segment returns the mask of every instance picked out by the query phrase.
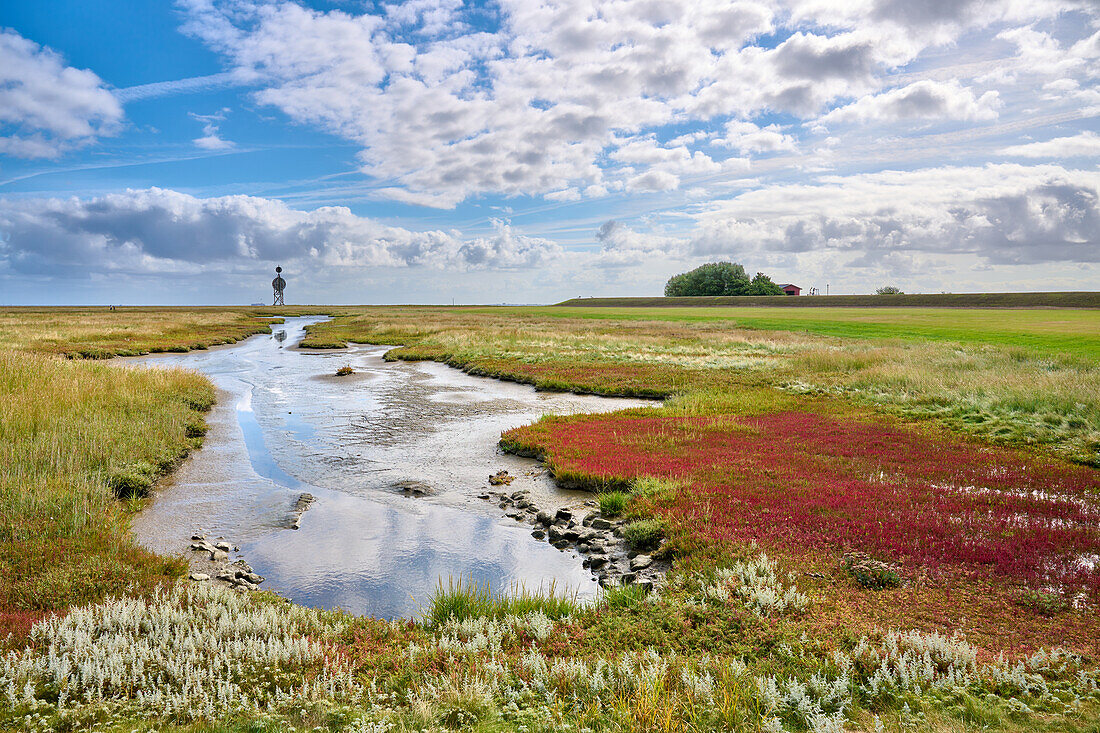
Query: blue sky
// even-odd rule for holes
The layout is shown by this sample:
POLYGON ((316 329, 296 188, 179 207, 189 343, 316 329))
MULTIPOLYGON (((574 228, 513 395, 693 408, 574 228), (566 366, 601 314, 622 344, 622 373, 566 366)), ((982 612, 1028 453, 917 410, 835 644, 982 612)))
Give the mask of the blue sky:
POLYGON ((279 263, 289 272, 288 302, 550 302, 578 295, 657 294, 669 276, 706 261, 732 259, 781 281, 838 292, 868 292, 888 282, 911 292, 1100 288, 1100 89, 1100 10, 1084 1, 870 0, 553 0, 261 3, 244 0, 182 0, 176 3, 100 2, 4 3, 0 15, 0 303, 248 303, 268 299, 270 271, 279 263))

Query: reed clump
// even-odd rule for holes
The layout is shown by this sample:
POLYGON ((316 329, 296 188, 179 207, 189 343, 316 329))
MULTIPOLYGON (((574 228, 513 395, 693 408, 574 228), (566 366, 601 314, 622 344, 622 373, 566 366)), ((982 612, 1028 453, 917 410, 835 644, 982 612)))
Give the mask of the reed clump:
POLYGON ((493 592, 489 585, 471 578, 456 578, 451 577, 445 586, 441 578, 436 592, 423 612, 424 623, 433 628, 451 621, 463 621, 471 619, 498 619, 510 616, 524 616, 535 613, 543 614, 546 618, 557 620, 570 616, 578 610, 579 604, 575 593, 560 592, 552 581, 548 586, 532 590, 520 585, 514 586, 507 592, 493 592))

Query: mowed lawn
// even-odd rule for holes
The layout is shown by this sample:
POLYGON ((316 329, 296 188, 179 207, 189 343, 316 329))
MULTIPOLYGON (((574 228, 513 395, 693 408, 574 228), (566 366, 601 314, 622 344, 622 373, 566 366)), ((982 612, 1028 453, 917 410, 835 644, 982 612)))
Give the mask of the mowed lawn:
POLYGON ((1021 348, 1053 355, 1100 361, 1100 309, 981 309, 959 308, 806 308, 774 307, 624 308, 551 306, 515 308, 518 313, 551 317, 625 321, 722 322, 734 327, 773 331, 799 332, 824 336, 861 339, 894 339, 982 344, 1021 348))

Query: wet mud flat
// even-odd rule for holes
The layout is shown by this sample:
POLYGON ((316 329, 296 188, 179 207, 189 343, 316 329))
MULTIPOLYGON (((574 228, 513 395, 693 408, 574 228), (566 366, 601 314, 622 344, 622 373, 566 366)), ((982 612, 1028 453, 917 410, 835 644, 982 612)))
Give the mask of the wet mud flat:
POLYGON ((190 555, 193 571, 230 585, 243 588, 258 584, 303 604, 390 618, 415 616, 443 580, 469 578, 501 590, 517 584, 531 589, 550 586, 585 597, 597 591, 590 544, 573 542, 558 548, 532 535, 535 518, 519 522, 503 513, 500 501, 486 502, 489 476, 504 469, 514 478, 507 491, 552 514, 563 508, 575 514, 575 530, 591 494, 560 489, 535 460, 504 454, 497 445, 501 431, 553 414, 607 411, 648 404, 644 401, 537 392, 528 386, 475 377, 434 362, 384 362, 385 346, 360 346, 331 353, 295 349, 308 325, 324 318, 290 318, 270 336, 256 336, 230 348, 145 359, 148 364, 193 368, 209 376, 220 391, 203 448, 191 456, 132 523, 139 542, 161 553, 190 555), (227 543, 226 557, 216 556, 201 543, 227 543), (351 366, 352 375, 335 377, 341 366, 351 366))

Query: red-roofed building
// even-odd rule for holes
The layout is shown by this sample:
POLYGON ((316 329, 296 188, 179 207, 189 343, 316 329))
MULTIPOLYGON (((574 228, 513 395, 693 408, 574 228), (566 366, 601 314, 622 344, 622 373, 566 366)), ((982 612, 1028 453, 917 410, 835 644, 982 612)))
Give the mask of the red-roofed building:
POLYGON ((796 296, 800 295, 801 288, 795 285, 791 284, 780 284, 779 287, 783 290, 786 295, 791 296, 796 296))

